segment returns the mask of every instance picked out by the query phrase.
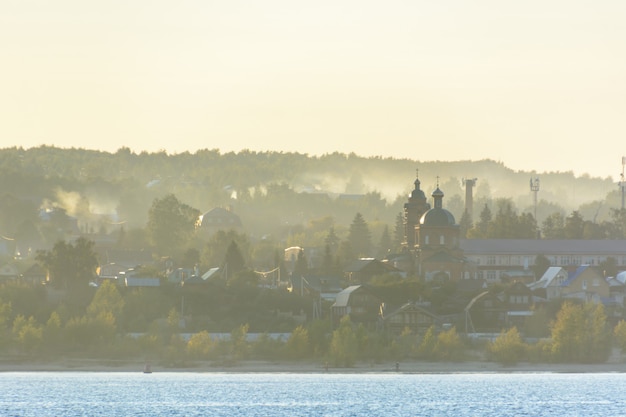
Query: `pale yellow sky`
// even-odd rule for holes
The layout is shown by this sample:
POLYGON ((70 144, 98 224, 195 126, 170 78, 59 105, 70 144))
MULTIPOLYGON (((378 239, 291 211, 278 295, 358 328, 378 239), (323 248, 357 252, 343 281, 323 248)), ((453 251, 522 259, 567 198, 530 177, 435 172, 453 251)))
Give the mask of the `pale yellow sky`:
POLYGON ((136 151, 164 149, 171 153, 201 149, 294 151, 317 155, 337 151, 415 159, 423 161, 494 159, 518 170, 568 171, 618 179, 626 144, 626 2, 622 0, 428 1, 417 0, 211 1, 114 0, 110 1, 59 0, 51 1, 5 0, 0 8, 0 147, 50 145, 114 151, 125 145, 136 151))

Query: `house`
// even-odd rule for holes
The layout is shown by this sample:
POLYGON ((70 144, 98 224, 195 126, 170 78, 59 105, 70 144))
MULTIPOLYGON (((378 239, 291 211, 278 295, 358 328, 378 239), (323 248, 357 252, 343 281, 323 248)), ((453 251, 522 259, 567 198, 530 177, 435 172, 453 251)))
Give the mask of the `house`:
POLYGON ((304 256, 306 260, 306 268, 318 268, 323 264, 324 252, 322 248, 316 247, 311 247, 303 248, 298 246, 295 246, 284 249, 284 262, 287 273, 290 274, 296 269, 296 265, 300 256, 304 256))
POLYGON ((562 267, 549 267, 538 281, 533 282, 528 285, 532 292, 537 296, 545 299, 549 301, 554 299, 561 298, 562 292, 562 284, 568 279, 568 272, 562 267))
POLYGON ((373 324, 377 322, 379 315, 381 301, 377 296, 372 293, 363 285, 355 285, 346 288, 337 294, 335 301, 331 308, 331 313, 333 322, 336 326, 344 316, 349 315, 352 322, 359 323, 368 323, 373 324))
POLYGON ((486 281, 475 279, 468 279, 453 283, 449 283, 439 286, 433 287, 433 293, 438 302, 432 306, 432 310, 441 317, 446 319, 446 321, 453 321, 457 319, 459 315, 473 298, 479 294, 487 291, 488 287, 486 281))
POLYGON ((26 270, 20 275, 20 279, 27 283, 36 284, 41 284, 45 282, 47 277, 47 271, 39 264, 35 263, 26 270))
POLYGON ((626 298, 626 270, 618 273, 615 277, 611 277, 606 281, 609 285, 610 297, 615 303, 621 306, 624 306, 624 301, 626 298))
POLYGON ((12 281, 18 279, 19 275, 19 271, 16 265, 12 264, 5 264, 1 266, 0 267, 0 282, 12 281))
POLYGON ((156 277, 142 277, 130 276, 124 278, 124 286, 130 288, 149 287, 153 288, 156 287, 160 287, 160 279, 156 277))
POLYGON ((393 273, 393 274, 404 275, 404 273, 390 264, 373 258, 361 258, 354 261, 344 269, 345 276, 348 282, 363 284, 368 283, 373 277, 381 275, 393 273))
POLYGON ((518 282, 529 284, 537 280, 533 271, 527 268, 526 269, 516 270, 506 270, 501 273, 500 278, 501 282, 507 284, 518 282))
POLYGON ((527 318, 533 315, 532 307, 536 301, 531 289, 527 287, 524 283, 517 282, 510 285, 503 290, 496 293, 489 291, 485 291, 473 298, 465 308, 465 313, 466 331, 471 332, 499 332, 504 328, 515 326, 519 329, 523 329, 527 318))
POLYGON ((172 284, 180 285, 186 283, 193 278, 199 277, 199 270, 196 268, 177 268, 167 275, 167 283, 172 284))
POLYGON ((415 334, 423 334, 426 330, 432 326, 441 326, 442 320, 436 315, 427 309, 424 304, 416 302, 409 302, 388 313, 384 302, 381 306, 380 311, 380 318, 385 329, 391 333, 398 335, 408 328, 415 334))
POLYGON ((505 325, 508 327, 516 326, 520 330, 524 328, 526 319, 533 315, 532 307, 534 306, 535 300, 532 291, 528 286, 521 282, 515 282, 506 288, 503 292, 504 300, 505 300, 504 305, 506 309, 505 325))
POLYGON ((319 297, 323 300, 334 302, 337 296, 342 290, 340 283, 340 278, 335 276, 319 275, 307 275, 309 274, 303 276, 291 275, 287 290, 290 292, 301 295, 307 294, 315 297, 319 297))
POLYGON ((202 274, 200 278, 204 281, 207 282, 222 278, 222 272, 221 268, 217 267, 213 267, 203 274, 202 274))
POLYGON ((499 332, 503 327, 506 320, 506 307, 503 298, 497 294, 489 291, 484 291, 473 298, 467 305, 464 310, 465 333, 482 332, 499 332))
POLYGON ((561 285, 562 297, 568 299, 577 299, 586 302, 600 303, 604 299, 608 299, 610 295, 610 288, 609 284, 600 271, 590 265, 581 265, 574 271, 569 274, 567 279, 561 285))
POLYGON ((234 213, 230 207, 227 209, 219 207, 216 207, 199 216, 198 221, 198 232, 204 236, 210 236, 221 230, 226 231, 233 230, 238 232, 242 231, 243 227, 240 217, 234 213))
POLYGON ((117 278, 118 285, 137 288, 138 287, 160 287, 161 283, 160 278, 156 277, 145 276, 141 276, 137 270, 132 268, 128 270, 121 272, 117 278))
POLYGON ((107 248, 97 248, 96 250, 100 264, 97 269, 99 281, 106 279, 115 279, 123 272, 133 268, 144 265, 150 265, 154 264, 154 260, 150 251, 140 250, 123 250, 107 248))

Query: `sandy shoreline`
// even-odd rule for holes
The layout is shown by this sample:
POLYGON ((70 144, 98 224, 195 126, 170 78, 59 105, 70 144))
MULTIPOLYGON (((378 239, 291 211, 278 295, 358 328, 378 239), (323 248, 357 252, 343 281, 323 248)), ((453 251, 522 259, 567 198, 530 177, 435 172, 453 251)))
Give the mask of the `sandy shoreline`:
MULTIPOLYGON (((325 365, 318 362, 279 362, 257 361, 244 361, 230 366, 217 365, 210 362, 198 362, 190 363, 183 367, 166 367, 152 362, 150 368, 153 373, 160 372, 190 372, 203 373, 207 372, 228 373, 444 373, 580 373, 619 373, 626 372, 626 363, 611 362, 600 364, 547 364, 521 363, 511 366, 504 366, 498 363, 482 361, 472 361, 455 363, 445 362, 399 362, 397 371, 395 362, 376 364, 359 363, 350 368, 337 368, 330 366, 326 369, 325 365)), ((49 362, 15 362, 4 361, 0 362, 0 372, 144 372, 145 362, 137 361, 117 361, 74 359, 66 359, 49 362)))

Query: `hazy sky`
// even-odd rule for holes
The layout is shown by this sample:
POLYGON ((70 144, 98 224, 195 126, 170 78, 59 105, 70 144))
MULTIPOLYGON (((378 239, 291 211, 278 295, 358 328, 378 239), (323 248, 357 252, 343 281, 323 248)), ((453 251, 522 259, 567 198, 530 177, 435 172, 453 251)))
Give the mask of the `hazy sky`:
POLYGON ((50 145, 114 151, 125 145, 135 151, 163 149, 170 153, 201 149, 294 151, 316 155, 337 151, 368 156, 376 155, 423 160, 476 160, 491 158, 517 170, 565 171, 619 179, 626 150, 626 0, 423 1, 419 0, 365 0, 161 1, 157 0, 55 1, 4 0, 0 12, 0 147, 50 145))

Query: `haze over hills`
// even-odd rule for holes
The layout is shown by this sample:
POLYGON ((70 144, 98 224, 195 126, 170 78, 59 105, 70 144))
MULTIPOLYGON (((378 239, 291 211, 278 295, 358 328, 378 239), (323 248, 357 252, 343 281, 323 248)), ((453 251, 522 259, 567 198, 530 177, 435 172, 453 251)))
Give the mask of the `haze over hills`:
MULTIPOLYGON (((498 162, 488 159, 477 161, 422 161, 410 158, 400 159, 376 157, 362 157, 355 154, 335 153, 317 156, 295 153, 242 151, 237 153, 206 149, 191 153, 168 154, 163 152, 137 154, 124 147, 113 153, 83 149, 70 149, 43 146, 29 149, 13 148, 0 149, 1 182, 4 193, 40 200, 46 204, 58 205, 77 215, 80 210, 109 214, 114 221, 126 221, 136 226, 143 226, 148 208, 153 198, 172 192, 182 201, 203 212, 213 207, 230 205, 244 216, 259 217, 260 210, 245 208, 251 198, 279 185, 295 193, 327 196, 374 194, 380 207, 369 216, 391 225, 413 187, 417 170, 422 190, 429 196, 437 186, 445 193, 444 205, 459 219, 464 209, 465 193, 462 180, 477 178, 474 194, 475 213, 490 200, 502 198, 510 199, 519 211, 534 212, 534 196, 529 187, 530 178, 539 178, 537 217, 539 221, 555 211, 562 210, 564 215, 578 209, 585 219, 601 220, 608 217, 610 209, 620 207, 619 187, 610 178, 578 177, 572 172, 538 172, 515 171, 498 162)), ((289 218, 291 222, 308 221, 310 216, 332 215, 339 222, 348 221, 362 207, 356 206, 344 213, 322 213, 323 209, 308 213, 294 205, 291 211, 303 213, 289 218)), ((286 206, 292 204, 287 197, 286 206)))

